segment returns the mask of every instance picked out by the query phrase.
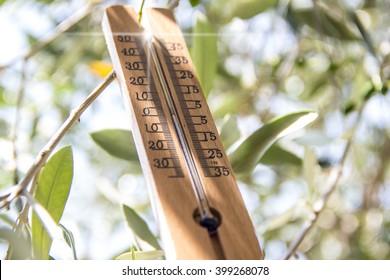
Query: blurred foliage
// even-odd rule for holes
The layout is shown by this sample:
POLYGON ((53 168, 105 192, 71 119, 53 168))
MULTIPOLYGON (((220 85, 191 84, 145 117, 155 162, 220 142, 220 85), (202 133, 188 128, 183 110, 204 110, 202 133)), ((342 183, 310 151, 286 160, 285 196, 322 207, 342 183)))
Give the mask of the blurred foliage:
POLYGON ((164 259, 164 254, 163 250, 147 251, 135 251, 134 248, 131 252, 127 253, 125 253, 117 257, 116 260, 157 260, 164 259))
MULTIPOLYGON (((252 157, 251 165, 235 168, 240 181, 240 187, 267 259, 282 258, 313 213, 316 201, 325 193, 330 171, 339 161, 346 140, 351 134, 353 122, 362 109, 362 114, 339 185, 317 223, 297 251, 295 257, 306 259, 390 259, 390 186, 389 182, 390 134, 389 86, 390 70, 390 3, 386 0, 362 0, 358 1, 318 0, 215 1, 209 0, 193 1, 182 0, 174 13, 185 33, 205 33, 187 37, 197 71, 208 96, 209 105, 220 130, 222 140, 235 165, 240 166, 240 158, 252 157), (305 108, 318 113, 317 120, 305 128, 278 141, 280 131, 269 128, 276 117, 296 114, 305 108)), ((22 178, 37 153, 69 114, 112 68, 101 30, 102 11, 106 4, 133 4, 139 9, 140 1, 66 1, 0 0, 0 17, 6 20, 13 32, 4 32, 1 52, 5 67, 0 69, 0 190, 5 191, 15 184, 12 139, 20 81, 21 67, 25 68, 26 75, 16 141, 17 153, 17 177, 22 178), (99 3, 89 15, 29 59, 23 67, 12 51, 26 49, 39 42, 46 33, 80 8, 92 2, 99 3)), ((61 220, 68 245, 77 250, 79 259, 153 259, 165 257, 159 246, 159 238, 131 135, 129 122, 120 97, 118 84, 114 83, 90 108, 62 142, 73 146, 74 176, 73 185, 61 220), (129 237, 125 222, 131 230, 133 238, 129 237)), ((21 259, 32 258, 31 230, 29 224, 16 233, 11 232, 23 202, 18 200, 9 211, 0 213, 0 248, 4 257, 9 244, 13 249, 8 258, 21 259)), ((146 1, 145 6, 164 6, 160 1, 146 1)))
POLYGON ((211 26, 206 17, 203 14, 199 13, 196 16, 193 32, 194 36, 192 42, 191 55, 198 78, 201 85, 204 93, 206 97, 207 97, 212 87, 215 78, 217 63, 217 59, 218 55, 217 50, 217 41, 211 26))

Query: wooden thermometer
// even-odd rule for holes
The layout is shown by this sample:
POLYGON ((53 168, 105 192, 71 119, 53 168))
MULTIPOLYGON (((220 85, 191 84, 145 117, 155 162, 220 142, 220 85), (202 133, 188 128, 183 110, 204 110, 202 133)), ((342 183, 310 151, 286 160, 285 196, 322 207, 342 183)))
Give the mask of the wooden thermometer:
POLYGON ((158 220, 167 259, 262 259, 262 253, 250 219, 239 191, 232 170, 198 80, 184 39, 171 11, 163 9, 145 9, 142 25, 138 20, 138 16, 131 6, 111 6, 106 9, 103 22, 103 28, 109 51, 120 86, 123 98, 132 120, 132 129, 143 172, 147 180, 150 195, 158 220))

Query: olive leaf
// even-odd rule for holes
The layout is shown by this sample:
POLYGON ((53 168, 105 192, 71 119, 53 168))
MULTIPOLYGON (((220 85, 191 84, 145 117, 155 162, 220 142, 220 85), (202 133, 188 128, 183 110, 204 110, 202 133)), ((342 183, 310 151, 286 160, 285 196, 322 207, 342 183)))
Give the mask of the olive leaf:
POLYGON ((131 208, 125 205, 122 205, 122 210, 126 220, 128 226, 136 237, 137 238, 147 243, 154 248, 158 250, 161 249, 160 245, 159 245, 157 240, 153 234, 151 232, 146 222, 131 208))
POLYGON ((260 163, 268 165, 288 165, 301 166, 302 164, 302 159, 295 154, 281 147, 278 143, 274 143, 274 144, 270 146, 270 148, 266 150, 266 151, 260 160, 260 163))
POLYGON ((193 31, 193 39, 191 52, 192 58, 194 65, 198 78, 203 90, 204 95, 207 97, 213 85, 213 84, 217 69, 217 59, 218 55, 217 46, 217 38, 212 28, 205 15, 197 13, 195 24, 193 31))
POLYGON ((276 141, 282 137, 293 132, 294 132, 312 122, 317 117, 317 113, 308 110, 292 113, 279 117, 266 124, 257 130, 251 135, 232 152, 229 157, 234 171, 240 177, 241 175, 246 176, 252 173, 255 167, 269 147, 276 141))
MULTIPOLYGON (((36 201, 52 218, 55 224, 58 224, 61 218, 70 192, 73 175, 73 155, 71 146, 66 146, 55 153, 49 160, 43 168, 38 179, 37 186, 34 196, 36 201)), ((40 218, 34 210, 32 217, 32 239, 34 255, 36 259, 48 259, 50 248, 52 243, 52 239, 46 230, 40 218)))
POLYGON ((133 251, 122 254, 117 257, 116 256, 116 260, 159 260, 164 259, 165 255, 163 250, 147 251, 137 251, 131 250, 133 251))
POLYGON ((113 156, 130 162, 131 164, 132 172, 137 173, 141 172, 139 161, 133 138, 132 132, 128 130, 118 129, 106 129, 90 133, 91 137, 95 143, 108 153, 113 156))

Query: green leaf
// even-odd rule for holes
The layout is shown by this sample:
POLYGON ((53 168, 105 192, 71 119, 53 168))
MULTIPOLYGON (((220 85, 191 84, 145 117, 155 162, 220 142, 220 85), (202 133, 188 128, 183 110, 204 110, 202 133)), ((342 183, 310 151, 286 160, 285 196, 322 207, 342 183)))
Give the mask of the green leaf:
MULTIPOLYGON (((69 194, 73 177, 73 155, 71 146, 66 146, 58 151, 51 157, 42 170, 38 180, 38 185, 34 196, 36 201, 42 205, 52 217, 55 223, 59 223, 65 207, 69 194)), ((36 259, 48 259, 48 255, 51 247, 52 240, 46 231, 39 218, 34 211, 32 218, 32 238, 34 254, 36 259)))
POLYGON ((122 207, 123 213, 126 219, 127 224, 137 238, 142 240, 147 243, 154 248, 158 250, 161 249, 156 238, 155 237, 151 232, 148 226, 144 220, 131 208, 125 205, 122 205, 122 207))
POLYGON ((6 103, 4 99, 4 88, 1 84, 0 87, 0 105, 5 105, 6 103))
POLYGON ((279 0, 243 0, 239 1, 235 0, 214 0, 210 1, 208 11, 209 18, 216 22, 227 23, 231 21, 234 17, 238 17, 244 19, 248 19, 261 13, 278 4, 279 0))
POLYGON ((49 4, 55 1, 53 0, 38 0, 38 2, 41 2, 47 4, 49 4))
POLYGON ((207 97, 209 93, 212 88, 217 68, 217 59, 218 55, 217 46, 217 39, 215 33, 212 28, 205 15, 197 12, 193 33, 192 50, 191 49, 192 58, 197 75, 205 96, 207 97))
POLYGON ((164 259, 165 255, 163 250, 157 250, 153 251, 134 251, 126 253, 123 254, 117 257, 116 260, 160 260, 164 259))
POLYGON ((300 200, 293 206, 284 212, 279 214, 264 221, 261 227, 260 232, 265 238, 269 238, 270 235, 274 235, 277 230, 287 227, 289 224, 297 222, 299 220, 306 220, 312 213, 312 209, 305 200, 300 200))
POLYGON ((257 130, 244 141, 230 156, 230 160, 233 168, 236 174, 244 176, 251 174, 254 169, 268 148, 276 141, 282 137, 293 132, 294 132, 312 122, 319 115, 312 111, 307 110, 298 112, 291 113, 275 119, 257 130))
POLYGON ((200 0, 191 0, 189 1, 192 7, 194 7, 200 4, 200 0))
POLYGON ((131 131, 127 130, 117 129, 104 129, 106 130, 97 131, 90 134, 95 143, 97 144, 109 154, 118 158, 126 160, 133 160, 138 159, 137 152, 136 153, 133 137, 131 131))
POLYGON ((0 119, 0 137, 3 138, 7 138, 9 133, 9 126, 7 122, 2 119, 0 119))
POLYGON ((275 143, 266 151, 260 160, 260 163, 268 165, 288 165, 301 166, 302 164, 302 159, 293 153, 284 149, 281 147, 276 143, 275 143))
POLYGON ((274 6, 278 3, 278 0, 242 0, 240 1, 230 1, 230 15, 229 19, 233 18, 234 17, 238 17, 243 19, 247 19, 251 18, 256 15, 261 13, 274 6))
POLYGON ((5 242, 9 244, 8 252, 10 252, 9 259, 14 260, 21 260, 32 259, 32 254, 31 237, 29 231, 24 227, 20 229, 20 230, 16 232, 10 227, 4 227, 0 226, 0 239, 1 243, 5 242))
POLYGON ((59 226, 62 230, 63 234, 63 236, 67 244, 72 250, 73 255, 73 259, 76 260, 78 259, 76 251, 75 242, 73 233, 64 226, 61 224, 59 224, 59 226))
POLYGON ((133 138, 131 131, 127 130, 117 129, 107 129, 105 130, 97 131, 90 134, 95 143, 108 153, 113 156, 131 162, 132 166, 132 171, 138 173, 141 171, 138 157, 133 138))
POLYGON ((224 95, 222 100, 217 104, 213 106, 213 113, 212 115, 217 119, 222 118, 228 114, 230 114, 238 112, 240 107, 244 105, 247 100, 243 96, 240 92, 239 92, 235 94, 226 94, 224 95))
POLYGON ((220 134, 221 139, 223 143, 224 148, 227 149, 233 144, 240 138, 240 131, 239 131, 236 118, 232 115, 227 115, 224 119, 221 129, 220 134))
POLYGON ((15 222, 9 215, 10 214, 0 213, 0 220, 4 223, 12 228, 15 222))

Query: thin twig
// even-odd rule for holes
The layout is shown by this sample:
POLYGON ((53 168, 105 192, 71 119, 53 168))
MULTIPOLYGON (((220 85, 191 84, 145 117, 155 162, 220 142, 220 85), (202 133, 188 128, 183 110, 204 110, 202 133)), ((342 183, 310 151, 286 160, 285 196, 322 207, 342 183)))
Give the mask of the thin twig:
POLYGON ((372 41, 368 33, 357 15, 358 14, 354 11, 350 11, 349 14, 352 20, 358 29, 362 37, 366 47, 370 54, 376 59, 379 64, 382 64, 382 59, 378 56, 372 43, 372 41))
MULTIPOLYGON (((26 203, 23 208, 21 212, 18 217, 16 225, 16 231, 19 229, 22 224, 27 224, 28 222, 28 216, 30 204, 26 203)), ((29 192, 32 195, 34 195, 36 189, 41 168, 40 169, 36 171, 36 174, 33 179, 31 185, 29 192)))
POLYGON ((138 22, 140 23, 142 19, 143 12, 143 8, 145 3, 145 0, 142 0, 141 6, 138 14, 138 22))
POLYGON ((294 255, 295 255, 297 250, 313 227, 314 227, 319 218, 322 213, 326 208, 329 200, 332 195, 336 190, 340 179, 343 173, 343 169, 352 144, 354 138, 355 132, 360 123, 362 117, 362 113, 364 109, 366 103, 363 103, 358 112, 358 115, 353 126, 352 127, 351 132, 343 151, 342 156, 339 162, 332 170, 329 176, 327 191, 315 204, 313 211, 313 216, 312 218, 296 239, 293 244, 284 258, 286 260, 290 259, 294 255))
POLYGON ((26 81, 27 63, 27 59, 24 59, 21 67, 20 78, 20 82, 19 89, 17 93, 17 97, 15 109, 15 116, 10 135, 10 140, 12 144, 12 153, 13 167, 12 165, 13 173, 13 179, 15 185, 19 182, 18 171, 18 162, 17 139, 17 134, 19 126, 20 121, 21 109, 24 97, 25 91, 26 81))
MULTIPOLYGON (((28 216, 30 205, 27 203, 26 202, 16 221, 14 227, 14 231, 16 231, 20 230, 21 226, 28 223, 28 216)), ((37 170, 36 174, 33 179, 31 185, 29 192, 32 195, 34 195, 37 185, 39 176, 41 169, 40 169, 38 170, 37 170)))
POLYGON ((98 3, 94 3, 86 6, 77 11, 70 16, 59 24, 36 43, 22 56, 16 58, 7 64, 0 66, 0 71, 14 64, 19 59, 27 60, 33 56, 53 41, 62 34, 67 31, 76 24, 88 15, 97 4, 98 3))
MULTIPOLYGON (((23 225, 27 225, 28 223, 28 216, 30 208, 30 203, 26 202, 23 207, 23 208, 14 224, 13 228, 13 232, 15 232, 15 234, 20 234, 20 231, 23 225)), ((40 171, 38 171, 31 184, 31 188, 29 192, 32 196, 34 194, 37 184, 37 179, 39 175, 40 171)), ((5 260, 10 260, 14 251, 13 247, 10 243, 5 257, 5 260)))
POLYGON ((0 208, 8 208, 10 204, 15 198, 20 196, 24 194, 29 184, 40 170, 45 163, 49 156, 66 133, 72 127, 75 122, 77 122, 82 114, 92 103, 100 94, 115 78, 115 72, 111 71, 102 82, 101 84, 97 86, 79 106, 72 110, 69 116, 62 125, 47 143, 39 153, 35 160, 35 161, 19 184, 10 189, 8 193, 0 197, 1 203, 0 208))
POLYGON ((175 9, 179 4, 180 0, 171 0, 173 1, 169 1, 168 4, 167 8, 171 10, 175 9))

